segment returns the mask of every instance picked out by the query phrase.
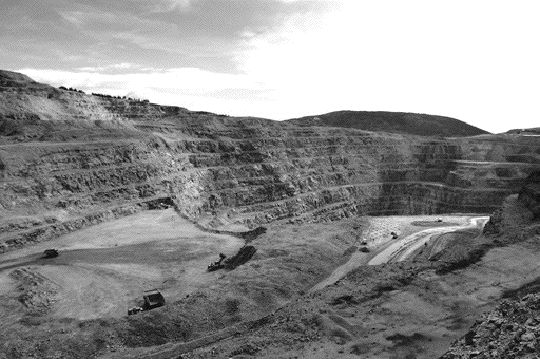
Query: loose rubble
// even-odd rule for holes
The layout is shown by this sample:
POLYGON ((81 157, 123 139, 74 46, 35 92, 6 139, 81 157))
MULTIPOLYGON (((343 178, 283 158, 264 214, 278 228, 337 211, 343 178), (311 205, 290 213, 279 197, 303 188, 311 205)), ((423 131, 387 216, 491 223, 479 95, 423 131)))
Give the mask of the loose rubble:
POLYGON ((511 359, 515 358, 530 359, 536 359, 540 357, 540 294, 529 294, 520 299, 507 299, 502 301, 497 308, 483 316, 470 330, 466 335, 451 346, 447 353, 443 355, 440 359, 463 359, 468 358, 489 359, 511 359))

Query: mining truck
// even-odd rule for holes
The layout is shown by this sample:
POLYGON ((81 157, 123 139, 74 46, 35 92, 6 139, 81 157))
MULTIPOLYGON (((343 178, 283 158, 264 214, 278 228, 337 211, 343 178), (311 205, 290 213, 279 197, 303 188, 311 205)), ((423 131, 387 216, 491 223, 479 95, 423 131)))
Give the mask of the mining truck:
POLYGON ((142 311, 150 310, 165 305, 165 300, 164 298, 158 289, 152 289, 150 290, 145 290, 143 296, 143 302, 142 307, 138 306, 132 307, 128 309, 128 315, 132 315, 137 314, 142 311))
POLYGON ((54 249, 46 249, 43 254, 43 258, 53 258, 58 257, 59 253, 58 250, 54 249))
POLYGON ((143 304, 142 309, 144 310, 148 310, 159 307, 163 306, 165 304, 165 300, 160 291, 156 289, 151 289, 153 290, 148 290, 144 291, 143 298, 144 303, 143 304))

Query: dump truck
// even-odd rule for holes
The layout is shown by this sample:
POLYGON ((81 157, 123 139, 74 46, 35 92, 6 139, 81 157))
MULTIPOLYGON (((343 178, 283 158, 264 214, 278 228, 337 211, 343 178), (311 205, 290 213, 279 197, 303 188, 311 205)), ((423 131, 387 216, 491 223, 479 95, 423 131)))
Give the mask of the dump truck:
POLYGON ((58 250, 54 249, 46 249, 43 253, 43 258, 53 258, 58 257, 59 254, 58 250))
POLYGON ((135 306, 128 309, 128 315, 133 315, 137 314, 142 311, 150 310, 165 305, 165 299, 158 289, 151 289, 149 290, 145 290, 143 294, 143 301, 142 306, 135 306))
POLYGON ((165 300, 159 290, 155 289, 150 289, 152 290, 148 290, 144 291, 143 298, 144 303, 143 304, 142 309, 144 310, 148 310, 163 306, 165 304, 165 300))

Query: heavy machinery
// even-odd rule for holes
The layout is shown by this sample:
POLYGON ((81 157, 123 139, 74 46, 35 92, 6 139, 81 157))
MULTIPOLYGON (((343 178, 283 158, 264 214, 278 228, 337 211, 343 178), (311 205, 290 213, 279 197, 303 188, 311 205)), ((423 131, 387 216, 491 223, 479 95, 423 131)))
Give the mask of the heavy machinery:
POLYGON ((132 307, 128 309, 128 315, 132 315, 137 314, 142 311, 150 310, 165 305, 165 299, 158 289, 153 289, 149 290, 145 290, 143 296, 143 302, 142 307, 138 306, 132 307))
POLYGON ((218 270, 224 268, 224 260, 226 259, 226 255, 222 253, 219 253, 219 259, 209 265, 208 266, 208 270, 209 272, 218 270))
POLYGON ((208 265, 207 269, 209 272, 218 270, 224 268, 228 270, 232 270, 239 266, 244 264, 248 262, 253 256, 257 250, 254 246, 248 245, 243 245, 234 256, 228 258, 222 253, 219 254, 219 259, 209 265, 208 265))
POLYGON ((130 308, 128 310, 128 315, 133 315, 138 314, 141 310, 142 312, 143 308, 138 306, 130 308))
POLYGON ((155 289, 150 289, 152 290, 148 290, 144 291, 143 298, 143 302, 144 300, 143 307, 142 305, 143 310, 148 310, 159 307, 163 306, 165 304, 165 300, 159 290, 155 289))
POLYGON ((43 258, 54 258, 58 257, 59 254, 58 250, 54 249, 46 249, 43 254, 43 258))

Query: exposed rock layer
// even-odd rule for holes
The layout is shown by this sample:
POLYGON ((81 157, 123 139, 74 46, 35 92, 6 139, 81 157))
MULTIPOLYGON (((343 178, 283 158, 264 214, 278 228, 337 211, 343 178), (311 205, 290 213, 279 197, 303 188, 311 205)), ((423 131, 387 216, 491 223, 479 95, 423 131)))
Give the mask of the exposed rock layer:
POLYGON ((540 219, 540 171, 533 173, 527 177, 525 185, 519 193, 519 198, 524 204, 533 214, 535 219, 540 219))
POLYGON ((540 143, 538 137, 514 135, 487 135, 458 138, 428 137, 365 131, 343 128, 297 126, 292 123, 253 118, 235 118, 132 100, 92 96, 39 84, 24 76, 7 72, 0 72, 0 243, 7 247, 49 238, 57 234, 160 203, 173 204, 183 214, 207 226, 225 228, 241 225, 250 227, 278 220, 321 221, 337 219, 357 214, 409 214, 451 212, 492 212, 507 194, 518 191, 527 176, 540 166, 540 143))

